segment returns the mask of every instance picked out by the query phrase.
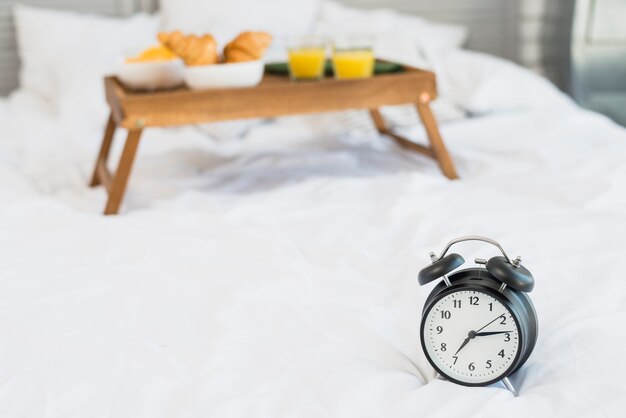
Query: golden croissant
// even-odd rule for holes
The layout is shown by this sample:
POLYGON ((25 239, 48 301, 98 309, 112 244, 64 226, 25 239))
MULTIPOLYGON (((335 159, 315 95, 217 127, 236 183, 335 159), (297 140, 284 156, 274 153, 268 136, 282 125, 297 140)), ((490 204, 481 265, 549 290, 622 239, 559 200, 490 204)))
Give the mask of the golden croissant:
POLYGON ((184 61, 186 65, 191 66, 206 65, 218 63, 217 44, 212 36, 207 34, 202 36, 190 35, 184 35, 179 31, 173 32, 162 32, 157 35, 160 42, 171 50, 184 61))
POLYGON ((257 60, 261 58, 271 43, 272 37, 269 33, 263 32, 243 32, 236 37, 236 38, 226 45, 224 49, 224 57, 226 63, 249 61, 257 60))

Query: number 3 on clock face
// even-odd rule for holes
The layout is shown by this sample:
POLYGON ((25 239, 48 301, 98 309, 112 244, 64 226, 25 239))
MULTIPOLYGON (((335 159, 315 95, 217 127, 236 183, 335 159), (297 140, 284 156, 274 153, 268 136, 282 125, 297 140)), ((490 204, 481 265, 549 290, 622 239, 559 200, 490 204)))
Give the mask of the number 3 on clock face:
POLYGON ((485 385, 499 380, 506 375, 515 364, 519 355, 520 339, 519 325, 508 308, 495 296, 479 290, 458 290, 450 293, 443 294, 431 304, 430 308, 424 315, 422 330, 422 343, 432 365, 443 376, 457 383, 468 385, 485 385))

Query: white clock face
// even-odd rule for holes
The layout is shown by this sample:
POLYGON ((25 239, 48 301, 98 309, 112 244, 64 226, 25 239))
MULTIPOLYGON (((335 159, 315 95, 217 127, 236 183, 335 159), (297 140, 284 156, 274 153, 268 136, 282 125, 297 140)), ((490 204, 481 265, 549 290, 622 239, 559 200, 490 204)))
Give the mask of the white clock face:
POLYGON ((452 379, 469 384, 479 384, 496 380, 507 371, 515 360, 520 346, 518 326, 511 313, 500 301, 487 293, 471 290, 459 290, 443 297, 435 303, 429 311, 423 324, 423 340, 428 356, 438 369, 452 379))

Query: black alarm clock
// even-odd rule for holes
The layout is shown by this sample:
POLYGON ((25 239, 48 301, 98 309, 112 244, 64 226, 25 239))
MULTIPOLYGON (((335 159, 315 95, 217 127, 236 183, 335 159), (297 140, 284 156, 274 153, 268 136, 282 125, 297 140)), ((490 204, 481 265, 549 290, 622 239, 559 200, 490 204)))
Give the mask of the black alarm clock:
POLYGON ((424 285, 441 278, 428 297, 424 306, 420 332, 421 344, 428 361, 443 378, 455 383, 467 386, 486 386, 500 381, 517 397, 517 393, 508 378, 526 362, 535 346, 538 334, 538 322, 536 312, 528 294, 534 288, 534 277, 521 263, 521 258, 511 259, 496 241, 481 236, 468 236, 455 239, 448 243, 440 255, 430 254, 432 264, 421 270, 418 277, 419 284, 424 285), (461 255, 454 253, 447 254, 451 246, 464 241, 482 241, 496 246, 503 255, 488 259, 475 259, 476 266, 459 270, 451 274, 466 262, 461 255))

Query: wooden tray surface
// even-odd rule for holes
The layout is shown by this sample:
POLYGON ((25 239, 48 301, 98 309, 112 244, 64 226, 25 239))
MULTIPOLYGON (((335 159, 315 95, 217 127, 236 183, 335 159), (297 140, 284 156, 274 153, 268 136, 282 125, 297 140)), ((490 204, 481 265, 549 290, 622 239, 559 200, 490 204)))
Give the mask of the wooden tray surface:
POLYGON ((405 71, 379 75, 367 79, 339 80, 328 78, 312 82, 291 82, 287 76, 265 74, 260 84, 254 87, 201 90, 194 91, 184 87, 175 89, 150 92, 135 91, 127 88, 115 77, 105 77, 105 83, 107 100, 119 125, 130 129, 151 126, 167 126, 258 117, 271 117, 296 114, 333 111, 358 108, 373 109, 381 106, 417 103, 419 94, 427 92, 433 100, 436 94, 435 75, 431 72, 405 66, 405 71))

